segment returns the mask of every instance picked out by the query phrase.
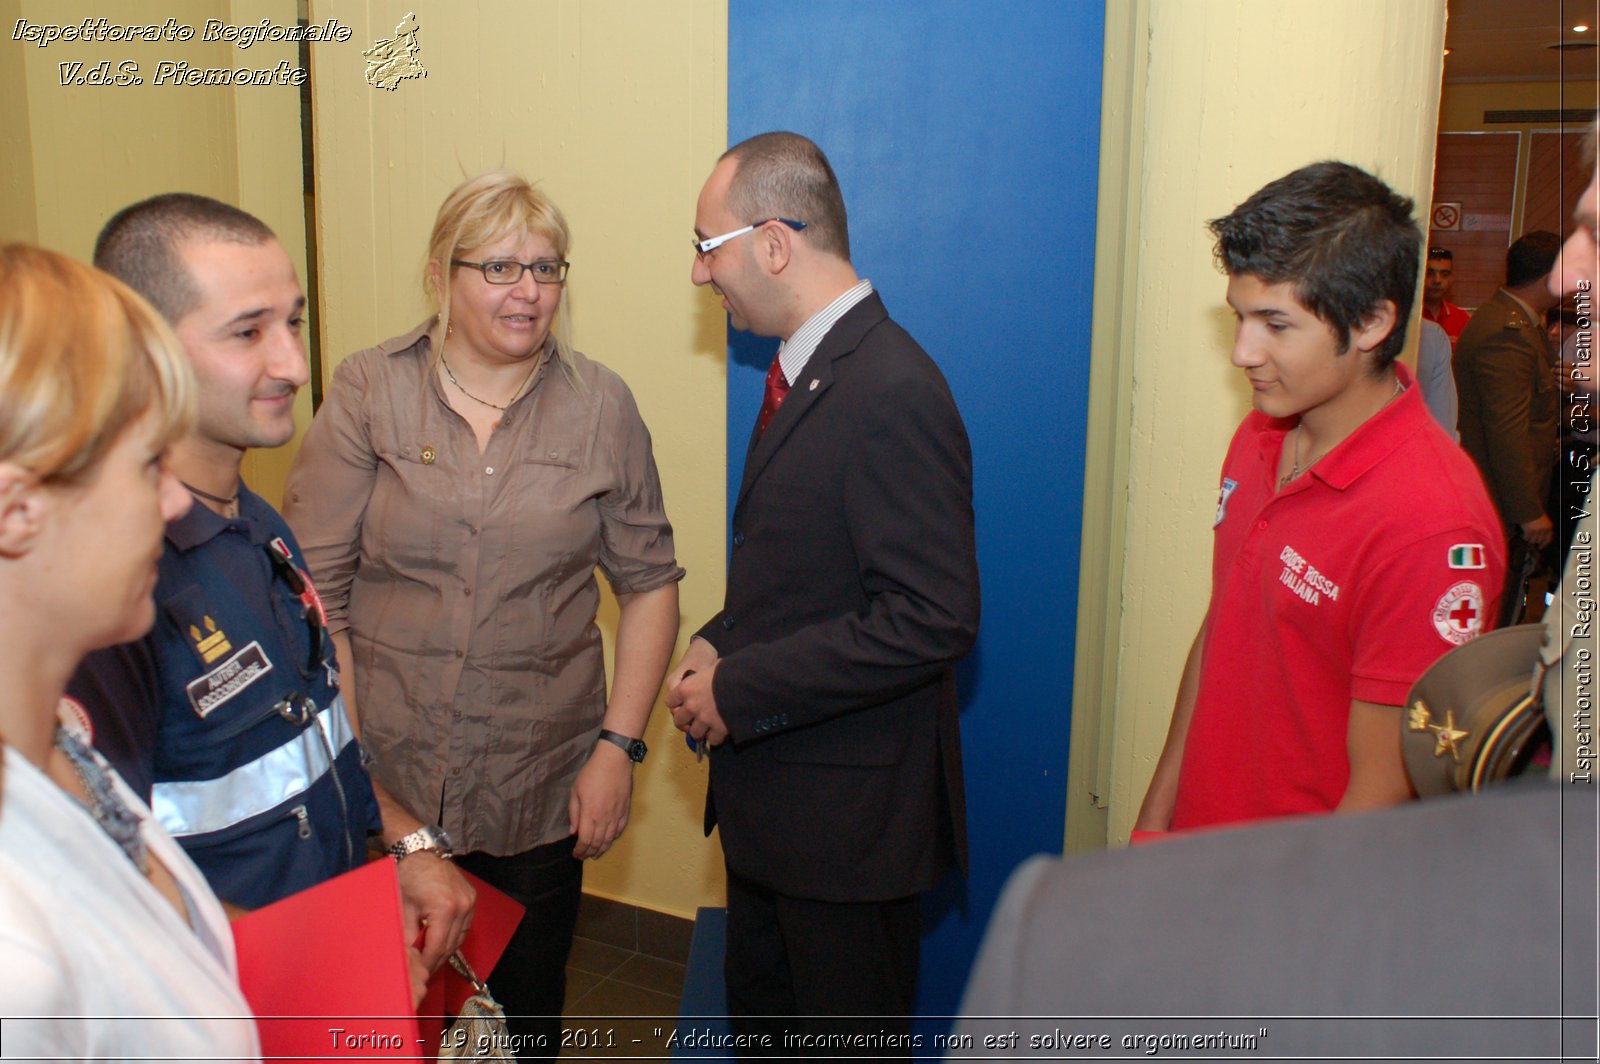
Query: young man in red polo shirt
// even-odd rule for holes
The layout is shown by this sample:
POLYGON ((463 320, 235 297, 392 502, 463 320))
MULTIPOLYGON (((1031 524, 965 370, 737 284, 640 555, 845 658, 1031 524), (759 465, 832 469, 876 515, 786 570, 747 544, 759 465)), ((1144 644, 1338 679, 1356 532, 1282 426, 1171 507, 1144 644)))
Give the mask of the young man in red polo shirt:
POLYGON ((1453 348, 1471 316, 1467 311, 1448 300, 1453 293, 1453 252, 1445 248, 1433 247, 1428 250, 1425 268, 1423 318, 1439 324, 1447 334, 1453 348))
POLYGON ((1498 518, 1474 465, 1430 417, 1407 369, 1398 364, 1417 283, 1421 241, 1410 201, 1359 168, 1329 161, 1309 166, 1269 184, 1227 216, 1210 223, 1238 327, 1231 360, 1248 377, 1254 409, 1237 430, 1225 460, 1216 515, 1211 602, 1185 667, 1166 743, 1136 824, 1137 831, 1175 831, 1307 813, 1355 811, 1400 803, 1412 795, 1401 757, 1401 706, 1410 686, 1438 656, 1486 630, 1501 589, 1505 554, 1498 518))

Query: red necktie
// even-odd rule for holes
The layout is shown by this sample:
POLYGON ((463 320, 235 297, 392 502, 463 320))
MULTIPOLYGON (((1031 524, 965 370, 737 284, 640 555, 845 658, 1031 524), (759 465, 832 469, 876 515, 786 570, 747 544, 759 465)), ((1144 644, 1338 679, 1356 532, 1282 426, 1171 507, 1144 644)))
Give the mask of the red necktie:
POLYGON ((758 418, 757 427, 758 436, 764 435, 769 424, 789 391, 790 386, 780 366, 779 359, 775 357, 766 376, 764 399, 758 418))

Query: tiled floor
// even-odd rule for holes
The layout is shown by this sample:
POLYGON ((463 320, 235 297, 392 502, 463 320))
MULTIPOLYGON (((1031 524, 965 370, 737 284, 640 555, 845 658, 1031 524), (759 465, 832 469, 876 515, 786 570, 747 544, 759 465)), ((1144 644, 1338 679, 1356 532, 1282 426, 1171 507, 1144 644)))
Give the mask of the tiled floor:
POLYGON ((585 895, 580 912, 577 935, 568 961, 564 1058, 665 1059, 665 1039, 676 1023, 693 922, 585 895))

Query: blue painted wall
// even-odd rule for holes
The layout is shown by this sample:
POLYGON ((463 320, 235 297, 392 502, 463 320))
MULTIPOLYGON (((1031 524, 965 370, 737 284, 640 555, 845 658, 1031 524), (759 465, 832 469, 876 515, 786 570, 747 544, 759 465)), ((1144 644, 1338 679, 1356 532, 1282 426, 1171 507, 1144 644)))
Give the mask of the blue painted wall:
MULTIPOLYGON (((1029 854, 1060 851, 1063 836, 1086 419, 1104 8, 1100 0, 1012 0, 996 4, 929 0, 914 5, 853 0, 729 0, 729 143, 772 129, 791 129, 814 138, 829 155, 845 191, 856 270, 875 283, 893 316, 918 338, 947 375, 972 437, 984 613, 978 648, 963 667, 963 736, 972 844, 972 876, 949 881, 929 899, 919 1011, 933 1018, 954 1012, 986 920, 1009 872, 1029 854)), ((774 342, 730 331, 728 434, 730 513, 774 342)), ((943 1030, 944 1022, 930 1018, 922 1030, 943 1030)))

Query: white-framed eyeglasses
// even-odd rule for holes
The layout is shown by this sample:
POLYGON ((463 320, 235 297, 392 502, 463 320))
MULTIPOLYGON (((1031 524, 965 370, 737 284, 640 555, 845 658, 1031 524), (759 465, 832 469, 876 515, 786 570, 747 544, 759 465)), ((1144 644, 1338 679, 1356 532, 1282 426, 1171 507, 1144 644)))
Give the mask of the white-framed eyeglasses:
POLYGON ((771 222, 779 222, 798 232, 806 229, 806 222, 780 217, 770 217, 721 235, 705 239, 694 239, 693 244, 698 256, 703 257, 724 244, 740 236, 753 231, 771 222))

